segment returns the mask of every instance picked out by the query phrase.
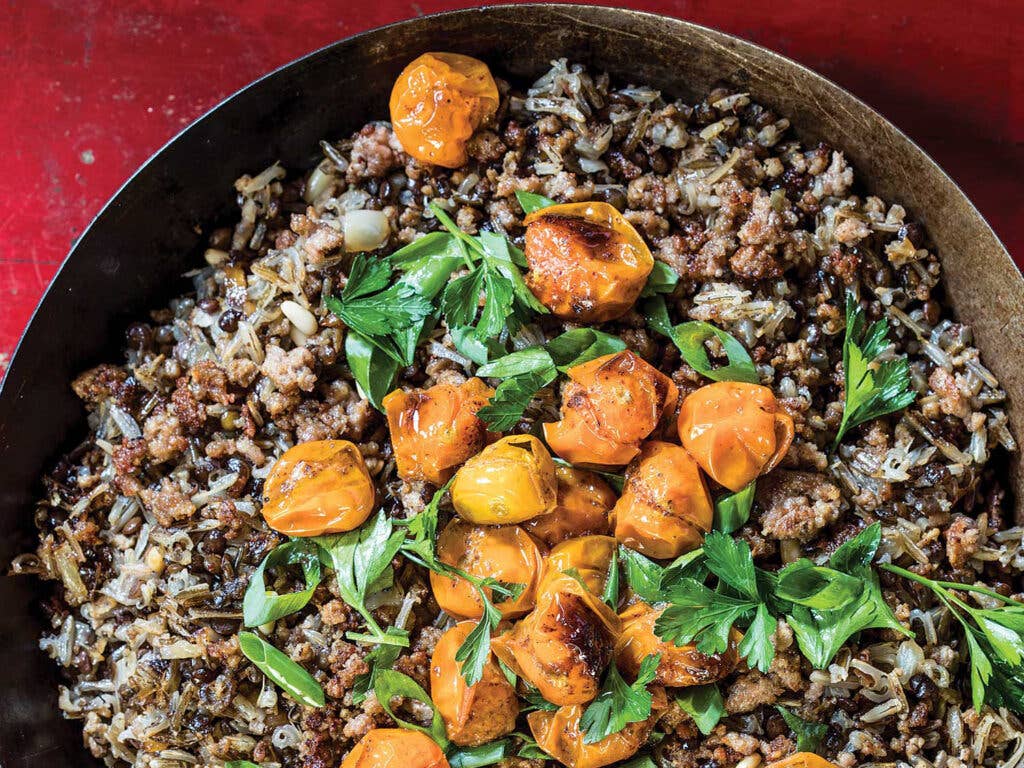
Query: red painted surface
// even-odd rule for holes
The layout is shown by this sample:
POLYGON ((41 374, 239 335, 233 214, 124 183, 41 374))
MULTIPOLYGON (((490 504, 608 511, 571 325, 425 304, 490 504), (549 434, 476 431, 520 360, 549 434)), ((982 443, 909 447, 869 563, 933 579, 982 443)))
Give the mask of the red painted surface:
MULTIPOLYGON (((127 176, 176 132, 224 97, 264 73, 324 44, 375 26, 424 13, 477 4, 460 0, 378 0, 370 4, 339 0, 293 3, 270 0, 218 3, 195 0, 138 0, 132 3, 94 0, 7 0, 0 25, 0 139, 7 190, 0 202, 0 369, 70 244, 127 176)), ((1024 32, 1024 4, 1017 0, 862 0, 853 3, 834 0, 620 0, 620 4, 685 18, 753 40, 810 66, 868 101, 920 143, 962 185, 1019 260, 1024 256, 1024 237, 1017 226, 1024 212, 1024 65, 1015 44, 1024 32)))

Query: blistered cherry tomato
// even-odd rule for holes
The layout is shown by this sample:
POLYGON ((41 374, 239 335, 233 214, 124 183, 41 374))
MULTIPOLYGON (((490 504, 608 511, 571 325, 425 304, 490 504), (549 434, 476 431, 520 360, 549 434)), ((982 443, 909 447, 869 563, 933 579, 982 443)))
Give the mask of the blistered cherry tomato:
POLYGON ((425 390, 394 390, 383 399, 399 476, 406 481, 425 480, 435 485, 441 485, 449 479, 456 468, 485 447, 488 437, 486 427, 476 414, 495 392, 478 378, 472 378, 459 385, 438 384, 425 390))
POLYGON ((713 683, 730 674, 738 663, 737 643, 739 639, 739 633, 735 631, 727 650, 721 654, 708 655, 697 651, 694 643, 678 646, 671 642, 664 641, 655 634, 655 622, 664 609, 655 609, 643 602, 637 602, 621 613, 622 629, 615 651, 616 664, 626 679, 635 679, 643 659, 652 654, 660 654, 660 659, 655 680, 666 687, 684 687, 713 683))
POLYGON ((595 473, 570 467, 558 465, 555 469, 557 488, 556 506, 551 513, 525 521, 522 525, 531 535, 550 546, 571 538, 591 534, 608 534, 611 530, 608 514, 617 500, 616 494, 608 484, 595 473))
POLYGON ((542 696, 551 703, 559 705, 587 703, 595 698, 600 688, 601 676, 611 658, 612 649, 620 631, 620 619, 601 599, 569 574, 558 574, 545 581, 544 589, 539 593, 535 609, 518 622, 512 630, 492 640, 492 650, 506 665, 538 689, 542 696))
POLYGON ((457 472, 451 488, 452 503, 459 515, 466 520, 477 524, 490 525, 517 523, 551 512, 556 504, 556 484, 554 466, 550 453, 541 441, 531 435, 514 435, 500 439, 466 462, 457 472))
POLYGON ((791 417, 781 411, 771 390, 763 386, 739 382, 718 382, 701 388, 686 397, 681 406, 678 421, 678 431, 683 445, 712 479, 735 492, 741 490, 758 476, 772 470, 785 455, 794 436, 794 425, 791 417))
POLYGON ((454 659, 458 649, 476 626, 476 622, 466 621, 458 624, 446 631, 437 642, 432 657, 430 671, 430 696, 444 720, 448 737, 452 742, 464 746, 475 746, 492 741, 515 730, 515 722, 519 712, 518 698, 515 691, 492 656, 485 662, 482 679, 472 686, 467 686, 461 671, 462 663, 454 659))
POLYGON ((423 732, 398 728, 377 728, 366 733, 345 758, 341 764, 341 768, 449 768, 449 764, 441 747, 423 732))
POLYGON ((626 313, 637 300, 653 267, 653 259, 649 249, 635 228, 610 203, 587 202, 549 206, 526 216, 525 255, 529 269, 526 278, 527 285, 538 299, 557 317, 581 323, 598 323, 616 319, 626 313))
POLYGON ((593 593, 600 596, 603 592, 609 572, 610 565, 618 544, 614 537, 603 535, 589 535, 568 540, 557 545, 550 551, 545 561, 545 570, 540 589, 544 590, 548 581, 568 571, 576 572, 593 593))
POLYGON ((672 558, 700 546, 705 533, 711 529, 713 518, 713 505, 698 466, 687 452, 678 445, 660 441, 648 441, 626 471, 623 493, 613 511, 616 538, 626 546, 656 559, 672 558))
POLYGON ((652 689, 652 714, 646 720, 629 724, 622 730, 592 744, 586 743, 580 729, 580 721, 585 707, 578 705, 564 706, 555 711, 536 710, 526 717, 534 739, 542 750, 569 768, 601 768, 627 759, 637 752, 647 740, 663 710, 667 707, 667 697, 663 688, 659 686, 652 689))
POLYGON ((554 452, 571 463, 594 466, 620 466, 629 462, 640 450, 640 443, 655 429, 665 413, 674 411, 679 392, 672 380, 629 350, 600 357, 567 370, 569 380, 562 389, 561 421, 544 424, 544 436, 554 452))
POLYGON ((768 764, 767 768, 836 768, 835 764, 825 759, 814 753, 808 752, 797 752, 777 761, 768 764))
POLYGON ((486 64, 472 57, 453 53, 435 52, 421 55, 406 67, 395 82, 390 99, 390 110, 393 129, 405 152, 422 162, 450 168, 460 167, 467 162, 466 142, 480 126, 494 116, 499 102, 497 86, 486 64))
MULTIPOLYGON (((438 559, 445 564, 457 567, 470 574, 481 578, 492 577, 502 582, 526 585, 516 600, 497 602, 496 606, 504 616, 515 616, 529 611, 534 603, 537 585, 543 573, 542 553, 537 544, 523 529, 517 526, 478 526, 454 518, 438 536, 436 551, 438 559)), ((442 609, 456 618, 480 618, 483 608, 475 587, 464 579, 430 572, 430 581, 435 598, 442 609)))
POLYGON ((298 444, 284 453, 273 466, 265 482, 265 501, 261 512, 270 528, 287 535, 301 537, 343 532, 355 529, 367 519, 375 504, 375 487, 362 455, 353 443, 342 440, 321 440, 298 444))

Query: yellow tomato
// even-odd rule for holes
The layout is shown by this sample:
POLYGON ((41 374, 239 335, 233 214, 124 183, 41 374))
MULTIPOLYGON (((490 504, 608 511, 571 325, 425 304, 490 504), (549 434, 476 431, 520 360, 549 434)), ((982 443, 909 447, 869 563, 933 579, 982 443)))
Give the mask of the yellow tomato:
POLYGON ((617 500, 617 496, 610 486, 596 474, 588 471, 559 465, 555 467, 557 493, 555 509, 550 513, 524 522, 523 527, 533 536, 549 546, 572 538, 589 534, 607 534, 612 529, 607 515, 617 500))
POLYGON ((542 750, 569 768, 601 768, 629 758, 646 742, 660 715, 667 705, 667 698, 663 688, 657 687, 652 690, 652 714, 647 720, 628 724, 624 729, 593 744, 585 743, 580 727, 580 721, 585 708, 581 705, 564 706, 555 711, 538 710, 530 713, 527 718, 533 737, 542 750))
POLYGON ((698 466, 684 449, 674 444, 651 440, 645 444, 641 452, 627 468, 623 493, 613 511, 616 538, 626 546, 656 559, 672 558, 700 546, 704 534, 712 528, 713 506, 698 466))
POLYGON ((794 436, 794 425, 791 417, 781 412, 772 391, 763 386, 738 382, 718 382, 699 389, 687 396, 681 406, 678 421, 678 430, 682 444, 712 479, 734 492, 741 490, 758 476, 772 470, 785 455, 794 436))
POLYGON ((476 622, 467 621, 457 624, 442 635, 433 652, 430 671, 430 695, 445 723, 448 737, 452 742, 464 746, 475 746, 489 742, 514 731, 519 708, 516 692, 492 657, 485 663, 481 680, 472 686, 467 686, 461 671, 462 663, 454 660, 458 649, 476 626, 476 622))
POLYGON ((739 639, 739 633, 734 631, 728 649, 723 653, 711 655, 700 653, 693 642, 682 646, 661 640, 654 632, 655 622, 664 609, 655 609, 641 601, 631 606, 620 614, 623 628, 615 650, 616 664, 626 679, 635 679, 643 659, 652 654, 660 654, 660 660, 655 681, 667 687, 684 687, 713 683, 729 675, 738 663, 737 643, 739 639))
POLYGON ((366 733, 345 758, 341 764, 341 768, 449 768, 449 764, 441 748, 428 736, 422 732, 398 728, 377 728, 366 733))
POLYGON ((496 656, 520 676, 536 687, 545 699, 556 705, 579 704, 591 701, 599 692, 602 673, 611 659, 611 653, 620 629, 619 617, 595 595, 572 576, 559 574, 545 581, 544 589, 539 593, 535 609, 518 622, 512 630, 494 639, 491 646, 496 656))
POLYGON ((811 752, 797 752, 787 757, 769 764, 767 768, 836 768, 835 764, 811 752))
POLYGON ((554 509, 557 497, 554 464, 549 452, 537 438, 530 435, 516 435, 502 438, 467 461, 457 472, 451 488, 452 503, 459 515, 467 521, 484 525, 518 523, 550 512, 554 509))
POLYGON ((570 570, 576 571, 591 591, 598 595, 602 594, 606 583, 612 558, 619 544, 614 537, 602 535, 591 535, 568 540, 557 545, 552 549, 546 559, 544 577, 539 588, 543 591, 549 581, 570 570))
POLYGON ((460 167, 467 162, 466 143, 476 130, 496 113, 499 102, 497 86, 486 64, 472 57, 453 53, 435 52, 421 55, 406 67, 395 82, 390 99, 391 120, 395 134, 406 153, 422 162, 450 168, 460 167))
MULTIPOLYGON (((526 585, 517 599, 495 603, 497 607, 506 616, 517 616, 533 608, 537 586, 543 570, 542 554, 536 542, 519 526, 476 526, 454 518, 442 531, 438 537, 436 551, 439 560, 477 577, 492 577, 502 582, 526 585)), ((478 618, 482 615, 483 607, 475 588, 464 579, 431 572, 429 577, 435 598, 442 609, 456 618, 478 618)))
POLYGON ((488 431, 476 414, 495 392, 478 378, 472 378, 458 386, 441 384, 422 390, 408 391, 396 390, 388 394, 383 400, 399 476, 406 481, 425 480, 435 485, 441 485, 449 479, 456 468, 481 450, 487 443, 488 431))
POLYGON ((544 436, 554 452, 571 463, 593 466, 620 466, 628 463, 640 450, 640 443, 653 432, 665 413, 674 411, 679 391, 670 379, 631 351, 627 350, 601 357, 567 370, 568 381, 562 389, 561 421, 544 424, 544 436))
POLYGON ((653 267, 654 262, 649 249, 635 228, 610 203, 586 202, 549 206, 526 216, 525 255, 529 269, 525 279, 532 292, 557 317, 581 323, 599 323, 619 318, 631 308, 639 296, 653 267))
POLYGON ((321 440, 298 444, 284 453, 273 466, 266 480, 262 513, 269 527, 286 535, 301 537, 343 532, 355 529, 365 521, 374 507, 376 497, 374 484, 361 454, 353 443, 342 440, 321 440))

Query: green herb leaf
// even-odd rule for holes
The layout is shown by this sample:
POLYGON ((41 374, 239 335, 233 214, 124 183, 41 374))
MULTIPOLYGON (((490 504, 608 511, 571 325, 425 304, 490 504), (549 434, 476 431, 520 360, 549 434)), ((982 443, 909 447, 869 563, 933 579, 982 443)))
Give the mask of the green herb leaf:
POLYGON ((447 755, 449 768, 478 768, 495 764, 513 755, 513 748, 511 739, 503 739, 472 747, 458 747, 447 755))
POLYGON ((652 696, 646 687, 654 680, 661 655, 648 655, 641 662, 636 681, 630 685, 622 678, 614 662, 610 665, 598 696, 584 711, 580 721, 580 729, 584 735, 583 740, 585 744, 594 744, 620 731, 629 724, 646 720, 651 714, 652 696))
POLYGON ((775 656, 774 638, 777 627, 777 621, 771 614, 767 605, 762 603, 757 609, 753 620, 747 629, 738 647, 739 655, 746 660, 748 666, 755 667, 763 673, 767 673, 775 656))
POLYGON ((523 210, 524 214, 528 215, 538 210, 558 204, 556 202, 539 194, 519 190, 514 193, 523 210))
POLYGON ((853 293, 847 291, 846 304, 846 330, 844 340, 843 356, 845 383, 845 401, 843 417, 833 445, 837 446, 849 429, 860 424, 903 409, 914 402, 916 394, 911 385, 909 363, 905 357, 880 361, 878 359, 890 344, 887 321, 883 318, 867 326, 864 312, 853 293))
POLYGON ((497 378, 506 379, 532 373, 546 373, 554 370, 552 359, 548 351, 540 347, 530 347, 509 354, 480 367, 477 372, 477 376, 484 378, 497 378))
POLYGON ((391 390, 400 367, 399 363, 356 331, 349 329, 345 339, 345 350, 346 360, 360 390, 377 410, 383 412, 382 400, 391 390))
POLYGON ((692 717, 701 733, 706 736, 712 732, 725 713, 724 703, 718 686, 713 684, 688 687, 681 690, 677 696, 676 700, 680 707, 692 717))
POLYGON ((374 682, 374 691, 379 704, 400 727, 419 731, 428 735, 444 749, 449 745, 443 720, 430 697, 416 681, 404 674, 393 670, 381 670, 376 676, 374 682), (392 708, 392 699, 396 697, 400 697, 418 701, 429 707, 433 713, 431 725, 427 727, 399 718, 392 708))
POLYGON ((493 431, 502 432, 513 428, 518 422, 538 391, 553 382, 557 375, 556 370, 529 373, 501 382, 489 402, 476 415, 493 431))
POLYGON ((734 623, 746 617, 751 617, 760 605, 760 601, 728 595, 713 591, 693 579, 683 578, 673 584, 667 595, 669 604, 655 622, 655 632, 661 638, 680 646, 696 640, 697 650, 708 655, 724 652, 729 646, 731 630, 734 623))
MULTIPOLYGON (((339 535, 316 537, 315 541, 320 548, 321 558, 334 569, 339 593, 345 602, 360 613, 369 628, 371 642, 408 645, 408 639, 389 635, 379 626, 372 614, 366 607, 365 602, 372 588, 390 567, 390 563, 401 547, 405 538, 404 532, 394 530, 393 524, 381 509, 374 517, 358 529, 339 535)), ((362 640, 363 636, 349 634, 350 639, 362 640)))
POLYGON ((309 601, 321 580, 321 566, 314 543, 307 540, 293 540, 280 545, 271 551, 252 574, 243 601, 243 620, 246 627, 259 626, 301 610, 309 601), (266 589, 265 578, 266 569, 285 565, 298 565, 302 567, 305 585, 305 589, 297 592, 282 594, 266 589))
POLYGON ((731 534, 745 525, 749 518, 756 491, 756 480, 739 491, 725 494, 716 499, 714 505, 714 530, 727 534, 731 534))
POLYGON ((716 531, 708 534, 705 538, 703 549, 708 569, 739 595, 752 601, 759 602, 761 598, 758 591, 757 576, 749 545, 744 541, 716 531))
POLYGON ((797 752, 809 752, 816 753, 828 730, 828 725, 806 721, 780 705, 775 707, 797 738, 796 748, 797 752))
POLYGON ((861 579, 832 568, 815 566, 808 558, 802 558, 786 566, 778 572, 775 593, 778 598, 800 605, 821 610, 833 610, 842 608, 854 601, 860 596, 863 586, 861 579))
POLYGON ((653 604, 662 600, 661 583, 664 568, 637 551, 619 545, 618 557, 624 568, 626 583, 630 590, 647 603, 653 604))
POLYGON ((432 300, 444 289, 452 273, 465 264, 464 252, 456 238, 447 232, 432 232, 415 240, 389 256, 390 264, 404 273, 402 282, 411 287, 421 296, 432 300))
POLYGON ((325 706, 325 697, 322 688, 308 672, 283 653, 252 632, 242 631, 238 636, 240 649, 245 656, 272 681, 298 702, 306 706, 315 707, 325 706))
POLYGON ((234 761, 229 761, 224 764, 225 768, 261 768, 257 764, 247 760, 236 760, 234 761))
POLYGON ((863 530, 855 536, 842 544, 836 549, 830 558, 829 562, 832 567, 843 572, 852 573, 854 569, 860 566, 870 566, 881 540, 881 524, 876 522, 863 530))
MULTIPOLYGON (((370 667, 369 671, 355 677, 352 687, 352 698, 354 706, 360 706, 365 699, 369 691, 373 689, 377 671, 390 669, 398 658, 404 645, 392 644, 381 644, 375 646, 363 659, 370 667)), ((408 632, 394 627, 389 627, 387 633, 399 638, 404 637, 406 641, 405 647, 408 643, 408 632)))
POLYGON ((544 348, 557 368, 562 372, 600 357, 625 350, 627 346, 619 337, 589 328, 578 328, 564 332, 547 343, 544 348))
POLYGON ((617 612, 619 599, 620 585, 620 579, 618 559, 618 550, 613 550, 609 565, 608 572, 603 592, 601 598, 612 610, 617 612))
POLYGON ((460 671, 467 686, 473 686, 482 679, 484 668, 491 655, 491 636, 501 620, 501 613, 494 607, 483 588, 478 586, 477 591, 483 605, 484 611, 477 624, 456 651, 455 660, 460 663, 460 671))
POLYGON ((528 706, 520 711, 526 712, 534 710, 547 711, 557 711, 560 706, 550 702, 543 698, 542 694, 533 686, 526 684, 526 689, 522 696, 526 701, 528 706))
POLYGON ((449 282, 444 290, 440 308, 450 326, 463 327, 469 327, 474 323, 479 307, 480 296, 484 288, 484 273, 480 270, 476 270, 449 282))
POLYGON ((512 735, 519 739, 522 744, 516 754, 520 757, 527 759, 547 760, 551 757, 538 746, 532 735, 519 732, 517 732, 512 735))
POLYGON ((665 263, 660 261, 655 260, 653 268, 640 295, 643 298, 651 297, 660 294, 671 293, 679 282, 679 274, 665 263))

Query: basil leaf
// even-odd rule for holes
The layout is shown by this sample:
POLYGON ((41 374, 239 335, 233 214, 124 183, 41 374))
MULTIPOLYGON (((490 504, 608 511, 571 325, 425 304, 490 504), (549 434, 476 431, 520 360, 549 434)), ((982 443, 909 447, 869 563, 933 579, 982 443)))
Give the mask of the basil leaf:
POLYGON ((756 490, 756 480, 752 482, 738 492, 730 493, 724 495, 715 500, 714 509, 714 530, 730 534, 745 525, 749 518, 756 490))
POLYGON ((706 736, 710 734, 725 713, 724 703, 718 686, 713 684, 688 687, 681 690, 677 696, 676 700, 680 707, 692 717, 701 733, 706 736))
POLYGON ((381 670, 376 676, 374 682, 374 691, 379 704, 396 723, 401 727, 422 732, 434 739, 443 748, 447 748, 448 742, 442 717, 429 696, 419 684, 405 674, 392 670, 381 670), (395 697, 401 697, 418 701, 430 707, 433 713, 430 727, 426 728, 415 723, 401 719, 394 713, 390 700, 395 697))
POLYGON ((589 328, 578 328, 564 332, 547 343, 545 348, 557 367, 563 372, 569 368, 588 362, 599 357, 625 350, 627 346, 619 337, 589 328))
POLYGON ((283 653, 252 632, 242 631, 238 636, 240 649, 245 656, 272 681, 301 704, 312 707, 324 707, 325 697, 322 688, 308 672, 283 653))
POLYGON ((656 260, 651 272, 648 277, 645 285, 640 295, 644 298, 653 296, 663 293, 672 293, 679 280, 679 274, 665 263, 656 260))
POLYGON ((555 201, 538 194, 519 190, 514 193, 525 214, 528 215, 538 210, 558 204, 555 201))
POLYGON ((447 755, 449 768, 480 768, 498 763, 513 754, 511 740, 507 739, 500 740, 473 747, 461 747, 447 755))
POLYGON ((356 331, 350 329, 346 334, 345 345, 346 360, 359 389, 362 393, 378 411, 383 411, 382 400, 391 390, 400 367, 399 363, 356 331))
POLYGON ((243 618, 245 627, 259 626, 299 611, 308 603, 321 580, 321 565, 316 553, 315 545, 308 540, 293 540, 280 545, 270 552, 252 574, 243 601, 243 618), (265 569, 283 565, 301 565, 306 586, 305 590, 281 595, 265 587, 265 569))

